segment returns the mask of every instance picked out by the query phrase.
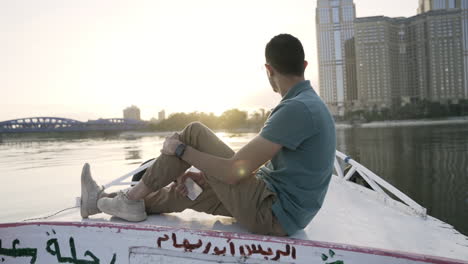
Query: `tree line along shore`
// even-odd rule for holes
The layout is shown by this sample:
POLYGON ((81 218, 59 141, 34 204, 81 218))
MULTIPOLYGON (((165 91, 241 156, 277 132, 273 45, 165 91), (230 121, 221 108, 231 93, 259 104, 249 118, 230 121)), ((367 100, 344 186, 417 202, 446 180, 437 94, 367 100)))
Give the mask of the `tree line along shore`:
MULTIPOLYGON (((358 111, 349 113, 343 118, 336 117, 337 128, 366 127, 390 127, 399 126, 432 125, 463 124, 468 123, 468 101, 455 105, 444 105, 436 103, 421 103, 406 105, 397 109, 358 111)), ((255 132, 260 131, 271 112, 262 110, 256 111, 250 114, 248 112, 237 109, 231 109, 218 116, 212 113, 197 112, 187 113, 176 113, 172 114, 166 119, 150 125, 148 130, 155 131, 180 131, 187 125, 192 122, 201 122, 211 129, 218 131, 222 130, 238 132, 255 132)))

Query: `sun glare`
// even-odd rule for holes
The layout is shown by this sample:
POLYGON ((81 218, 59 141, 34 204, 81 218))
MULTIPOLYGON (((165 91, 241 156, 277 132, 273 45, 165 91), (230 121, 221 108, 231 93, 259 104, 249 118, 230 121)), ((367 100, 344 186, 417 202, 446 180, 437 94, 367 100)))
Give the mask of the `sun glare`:
POLYGON ((122 109, 131 105, 140 106, 143 119, 150 119, 163 109, 169 112, 187 112, 200 111, 218 114, 232 108, 250 109, 271 108, 278 102, 278 96, 272 93, 263 70, 265 45, 273 35, 286 32, 297 36, 303 43, 310 66, 306 71, 306 78, 311 79, 314 87, 318 87, 317 79, 314 13, 316 1, 301 0, 283 1, 259 0, 220 1, 216 0, 184 1, 69 1, 58 4, 56 0, 26 1, 0 1, 0 56, 2 60, 0 64, 0 87, 9 107, 0 113, 0 120, 39 115, 56 115, 84 120, 102 117, 120 117, 122 109), (294 15, 282 20, 285 12, 294 15))

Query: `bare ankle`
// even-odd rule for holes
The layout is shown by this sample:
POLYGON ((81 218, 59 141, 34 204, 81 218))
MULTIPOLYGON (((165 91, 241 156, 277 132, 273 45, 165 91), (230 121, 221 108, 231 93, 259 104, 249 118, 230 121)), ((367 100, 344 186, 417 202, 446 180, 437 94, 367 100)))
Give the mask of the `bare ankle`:
POLYGON ((116 192, 108 193, 104 192, 103 190, 99 195, 98 199, 103 198, 114 198, 117 194, 116 192))
POLYGON ((140 182, 129 190, 126 194, 128 199, 131 200, 140 200, 147 196, 150 192, 151 194, 151 189, 145 185, 141 180, 140 182))
POLYGON ((136 198, 135 191, 131 191, 134 189, 130 189, 130 190, 126 192, 126 195, 129 200, 134 200, 132 201, 139 200, 137 196, 136 198))

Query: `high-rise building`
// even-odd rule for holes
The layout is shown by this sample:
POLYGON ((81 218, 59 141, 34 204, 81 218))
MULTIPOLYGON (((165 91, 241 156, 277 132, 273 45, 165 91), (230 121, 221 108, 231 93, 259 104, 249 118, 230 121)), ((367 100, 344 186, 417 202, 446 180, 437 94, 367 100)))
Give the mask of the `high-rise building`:
POLYGON ((422 14, 419 19, 424 20, 426 35, 425 40, 426 61, 428 62, 427 69, 428 74, 427 79, 428 85, 422 90, 420 95, 422 99, 427 99, 431 101, 447 102, 448 101, 455 101, 459 99, 467 98, 466 85, 467 81, 465 77, 467 69, 465 66, 463 57, 463 33, 461 17, 461 10, 448 10, 434 11, 422 14))
POLYGON ((352 106, 353 102, 357 99, 356 80, 355 54, 354 43, 354 20, 356 17, 355 6, 352 0, 318 0, 316 12, 317 41, 318 45, 318 54, 320 94, 334 115, 342 116, 347 108, 352 106))
POLYGON ((436 10, 442 10, 453 9, 459 7, 460 7, 461 2, 460 1, 462 0, 419 0, 419 6, 416 13, 420 14, 431 11, 436 10))
POLYGON ((425 13, 430 11, 443 10, 450 11, 448 10, 460 9, 460 16, 463 38, 462 37, 463 62, 465 70, 463 79, 464 83, 464 93, 468 95, 468 71, 465 69, 468 69, 468 0, 420 0, 419 4, 418 13, 419 14, 425 13))
POLYGON ((123 118, 126 119, 141 120, 140 115, 140 109, 137 107, 133 105, 123 110, 123 118))
POLYGON ((355 37, 357 72, 358 80, 357 84, 358 97, 362 107, 366 109, 379 108, 388 108, 417 100, 425 100, 437 102, 455 102, 459 99, 468 99, 468 94, 466 77, 468 70, 466 66, 463 46, 464 40, 462 17, 463 11, 458 8, 448 8, 441 10, 431 10, 410 18, 401 18, 375 17, 359 18, 355 20, 355 37))
POLYGON ((405 19, 399 18, 391 18, 380 16, 376 17, 359 18, 355 20, 355 42, 356 56, 358 97, 360 102, 360 106, 367 109, 376 108, 389 108, 400 100, 401 95, 407 90, 408 83, 407 72, 407 51, 406 36, 405 19))
POLYGON ((408 18, 392 18, 381 16, 351 19, 355 12, 354 5, 351 0, 319 0, 317 10, 317 37, 319 56, 320 90, 321 95, 335 115, 343 115, 345 110, 365 109, 369 110, 387 108, 420 100, 446 103, 450 102, 455 103, 460 99, 468 99, 468 0, 421 0, 418 10, 418 15, 408 18))
POLYGON ((165 110, 161 110, 158 114, 158 121, 160 121, 165 120, 165 110))

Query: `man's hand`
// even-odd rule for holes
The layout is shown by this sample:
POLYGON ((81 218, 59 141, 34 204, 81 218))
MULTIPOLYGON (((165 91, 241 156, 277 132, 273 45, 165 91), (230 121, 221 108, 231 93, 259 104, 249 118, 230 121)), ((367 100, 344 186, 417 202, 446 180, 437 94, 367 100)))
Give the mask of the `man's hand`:
POLYGON ((183 174, 177 178, 175 188, 178 193, 184 196, 188 196, 188 191, 185 185, 185 182, 187 178, 192 178, 199 186, 203 186, 206 182, 204 178, 203 172, 198 172, 188 171, 183 174))
POLYGON ((179 140, 179 135, 178 133, 174 133, 174 134, 166 138, 164 142, 163 147, 161 150, 161 153, 167 155, 175 155, 175 151, 177 147, 178 146, 183 143, 179 140))

